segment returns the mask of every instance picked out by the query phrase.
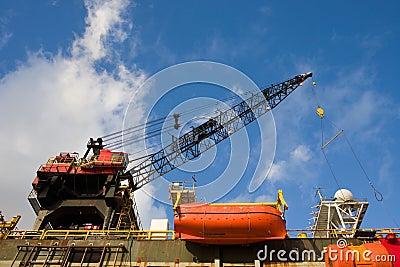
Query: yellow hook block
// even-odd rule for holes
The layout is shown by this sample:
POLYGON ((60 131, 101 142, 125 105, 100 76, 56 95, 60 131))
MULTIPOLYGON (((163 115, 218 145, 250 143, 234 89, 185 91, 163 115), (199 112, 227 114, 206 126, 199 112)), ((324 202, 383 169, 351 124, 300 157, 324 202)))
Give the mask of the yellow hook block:
POLYGON ((324 111, 319 105, 316 111, 317 113, 320 117, 322 120, 324 117, 324 111))

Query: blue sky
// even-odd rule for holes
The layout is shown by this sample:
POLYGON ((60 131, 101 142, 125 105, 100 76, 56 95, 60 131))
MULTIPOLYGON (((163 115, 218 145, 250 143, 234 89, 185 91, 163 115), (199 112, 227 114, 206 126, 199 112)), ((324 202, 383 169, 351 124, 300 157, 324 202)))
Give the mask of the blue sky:
MULTIPOLYGON (((338 186, 332 176, 320 150, 321 138, 320 121, 314 112, 318 104, 324 107, 327 117, 344 130, 373 183, 384 196, 383 202, 377 202, 365 177, 342 136, 328 147, 327 154, 340 186, 351 189, 356 197, 370 199, 370 205, 363 227, 399 227, 400 217, 397 204, 399 141, 400 97, 396 81, 399 71, 400 19, 397 12, 400 6, 396 1, 387 1, 379 6, 373 1, 339 1, 328 3, 317 1, 288 2, 242 1, 177 1, 173 2, 157 1, 130 2, 126 0, 112 1, 65 1, 49 0, 34 3, 27 1, 0 2, 0 109, 3 125, 0 131, 2 182, 0 189, 0 208, 8 218, 18 213, 23 216, 20 228, 31 228, 34 218, 26 198, 37 167, 61 151, 76 151, 83 153, 87 138, 100 136, 120 129, 131 98, 134 112, 127 120, 131 126, 175 112, 184 112, 194 107, 214 103, 230 96, 247 92, 250 88, 224 88, 207 84, 189 84, 171 90, 162 97, 157 88, 140 87, 148 78, 173 65, 193 61, 211 61, 227 65, 245 74, 260 87, 285 80, 301 73, 313 71, 318 101, 313 96, 310 83, 298 89, 273 111, 276 126, 276 151, 266 140, 275 134, 269 127, 262 128, 264 122, 250 126, 247 131, 221 144, 184 170, 176 170, 166 176, 167 180, 190 179, 194 172, 200 184, 208 184, 219 177, 230 164, 229 159, 240 160, 242 145, 249 144, 246 168, 231 191, 221 183, 213 189, 224 193, 220 201, 261 201, 274 199, 277 189, 283 189, 289 208, 286 215, 288 228, 297 229, 309 227, 310 209, 316 202, 314 186, 322 187, 326 196, 333 196, 338 186), (270 173, 267 163, 261 165, 267 178, 254 193, 247 190, 262 150, 276 152, 270 173)), ((142 216, 147 223, 150 217, 171 216, 170 207, 152 199, 142 192, 137 193, 142 216)), ((150 193, 157 195, 168 190, 158 181, 146 188, 150 193)), ((214 106, 188 116, 186 120, 199 117, 213 110, 214 106)), ((325 134, 332 137, 337 130, 325 123, 325 134)), ((199 190, 199 198, 211 199, 207 192, 199 190)), ((138 151, 140 146, 129 148, 130 152, 138 151)), ((168 141, 169 131, 162 138, 168 141)), ((272 121, 267 117, 265 126, 272 121)))

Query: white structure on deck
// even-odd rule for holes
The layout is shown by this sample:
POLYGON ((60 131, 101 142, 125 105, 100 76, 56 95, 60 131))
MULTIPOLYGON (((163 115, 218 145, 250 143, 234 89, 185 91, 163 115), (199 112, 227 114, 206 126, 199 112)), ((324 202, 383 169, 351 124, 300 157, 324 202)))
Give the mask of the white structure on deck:
POLYGON ((150 230, 151 240, 166 240, 168 239, 168 235, 169 225, 168 219, 152 219, 151 221, 150 230))
POLYGON ((354 199, 353 195, 348 189, 339 189, 335 194, 333 199, 325 199, 321 194, 319 190, 317 192, 320 198, 318 205, 314 207, 317 211, 313 211, 313 216, 314 224, 312 229, 314 237, 353 237, 357 230, 359 229, 369 204, 367 201, 358 200, 354 199))
POLYGON ((170 198, 172 202, 173 208, 175 210, 177 206, 181 204, 192 203, 196 202, 196 188, 195 180, 192 185, 192 186, 187 187, 185 182, 174 182, 169 185, 170 198))

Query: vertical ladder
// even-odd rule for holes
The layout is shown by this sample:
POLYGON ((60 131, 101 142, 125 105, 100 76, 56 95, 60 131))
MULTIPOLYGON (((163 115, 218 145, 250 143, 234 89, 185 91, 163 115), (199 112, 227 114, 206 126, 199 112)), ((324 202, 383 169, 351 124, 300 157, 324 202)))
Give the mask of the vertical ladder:
POLYGON ((131 197, 126 199, 124 203, 121 208, 121 210, 119 214, 118 222, 116 228, 118 230, 141 230, 142 228, 141 222, 139 217, 138 214, 138 209, 133 194, 131 194, 131 197))

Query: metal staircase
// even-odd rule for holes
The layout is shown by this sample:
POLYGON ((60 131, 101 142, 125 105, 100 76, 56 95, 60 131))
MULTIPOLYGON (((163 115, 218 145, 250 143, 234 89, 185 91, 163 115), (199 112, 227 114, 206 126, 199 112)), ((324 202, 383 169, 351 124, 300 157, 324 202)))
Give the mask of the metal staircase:
POLYGON ((314 216, 314 224, 312 228, 314 237, 320 238, 339 237, 352 237, 355 230, 359 229, 368 207, 369 203, 365 200, 357 200, 353 198, 344 200, 342 199, 326 199, 319 193, 320 199, 318 205, 314 207, 317 210, 313 212, 314 216))

